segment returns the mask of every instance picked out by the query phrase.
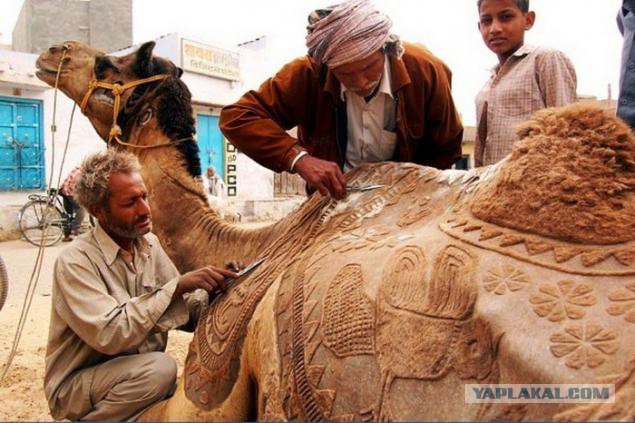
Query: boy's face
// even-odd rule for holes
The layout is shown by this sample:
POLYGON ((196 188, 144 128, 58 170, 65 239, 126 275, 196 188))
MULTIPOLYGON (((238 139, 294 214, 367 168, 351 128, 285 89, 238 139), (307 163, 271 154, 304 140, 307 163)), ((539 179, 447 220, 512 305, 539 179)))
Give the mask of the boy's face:
POLYGON ((484 41, 488 48, 498 55, 501 61, 510 56, 523 45, 524 39, 524 32, 532 27, 535 20, 535 16, 534 12, 523 13, 513 0, 483 0, 479 9, 479 22, 478 26, 484 41))

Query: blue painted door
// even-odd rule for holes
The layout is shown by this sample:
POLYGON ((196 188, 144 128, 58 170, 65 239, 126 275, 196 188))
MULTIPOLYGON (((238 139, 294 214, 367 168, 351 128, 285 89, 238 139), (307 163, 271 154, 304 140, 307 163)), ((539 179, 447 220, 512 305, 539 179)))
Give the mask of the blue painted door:
POLYGON ((42 122, 41 102, 0 97, 0 190, 44 189, 44 153, 41 120, 42 122))
POLYGON ((201 168, 204 176, 209 166, 214 166, 216 170, 216 174, 220 176, 224 181, 225 177, 224 148, 224 138, 218 125, 219 117, 210 115, 197 114, 197 139, 200 151, 201 168))

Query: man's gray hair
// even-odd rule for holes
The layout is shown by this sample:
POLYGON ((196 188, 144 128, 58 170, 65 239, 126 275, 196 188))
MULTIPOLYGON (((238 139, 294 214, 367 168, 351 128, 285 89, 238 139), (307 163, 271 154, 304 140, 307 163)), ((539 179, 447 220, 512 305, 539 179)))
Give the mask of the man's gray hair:
MULTIPOLYGON (((529 11, 529 0, 513 0, 513 1, 520 10, 524 13, 528 13, 529 11)), ((481 5, 484 0, 478 0, 477 3, 477 8, 478 6, 479 10, 481 5)))
POLYGON ((140 165, 136 157, 128 152, 118 151, 114 149, 108 149, 107 151, 94 154, 87 157, 82 163, 80 169, 80 174, 76 182, 75 191, 75 195, 77 202, 87 210, 93 205, 99 205, 103 207, 107 207, 110 193, 108 184, 110 175, 119 172, 128 174, 140 171, 140 165))

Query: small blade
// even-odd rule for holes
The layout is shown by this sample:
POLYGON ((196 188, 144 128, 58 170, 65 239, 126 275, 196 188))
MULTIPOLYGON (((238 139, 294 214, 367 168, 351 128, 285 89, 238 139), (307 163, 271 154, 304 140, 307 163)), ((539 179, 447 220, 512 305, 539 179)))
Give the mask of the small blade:
POLYGON ((266 260, 266 257, 263 257, 256 260, 238 272, 238 278, 228 278, 226 281, 228 287, 239 279, 246 275, 250 273, 266 260))
POLYGON ((379 184, 372 184, 370 185, 351 185, 347 186, 347 190, 350 191, 360 191, 360 192, 372 190, 385 187, 387 185, 379 184))
MULTIPOLYGON (((256 260, 238 272, 238 278, 227 278, 225 282, 226 284, 226 288, 225 292, 244 276, 252 272, 253 271, 266 260, 266 257, 263 257, 256 260)), ((210 305, 220 297, 221 297, 224 292, 218 291, 210 292, 209 296, 210 300, 209 303, 210 305)))

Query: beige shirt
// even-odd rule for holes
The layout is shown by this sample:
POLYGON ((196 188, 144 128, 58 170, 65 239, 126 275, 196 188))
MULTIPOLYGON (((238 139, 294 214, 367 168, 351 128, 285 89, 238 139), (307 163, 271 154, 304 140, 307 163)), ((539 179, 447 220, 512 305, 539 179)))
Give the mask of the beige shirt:
POLYGON ((368 102, 362 97, 352 92, 342 85, 341 92, 342 100, 346 100, 347 114, 347 125, 348 137, 346 159, 343 170, 347 171, 366 162, 376 162, 390 160, 394 155, 396 140, 395 104, 390 82, 391 80, 390 62, 389 58, 385 56, 383 73, 376 95, 368 102))
POLYGON ((202 307, 207 304, 207 295, 202 289, 185 299, 171 301, 178 281, 179 273, 161 246, 156 236, 150 233, 138 239, 134 247, 134 256, 119 247, 99 225, 93 230, 80 236, 62 252, 55 263, 52 296, 52 308, 45 364, 45 393, 54 417, 59 386, 77 371, 104 362, 117 356, 154 351, 164 351, 167 343, 167 331, 186 324, 191 316, 197 319, 202 307))
POLYGON ((575 102, 577 81, 575 70, 569 58, 562 52, 550 49, 525 45, 519 49, 501 65, 495 67, 491 78, 477 96, 476 100, 477 116, 477 132, 475 148, 475 166, 481 166, 496 163, 509 154, 517 138, 515 126, 529 119, 534 112, 547 107, 557 107, 575 102))

